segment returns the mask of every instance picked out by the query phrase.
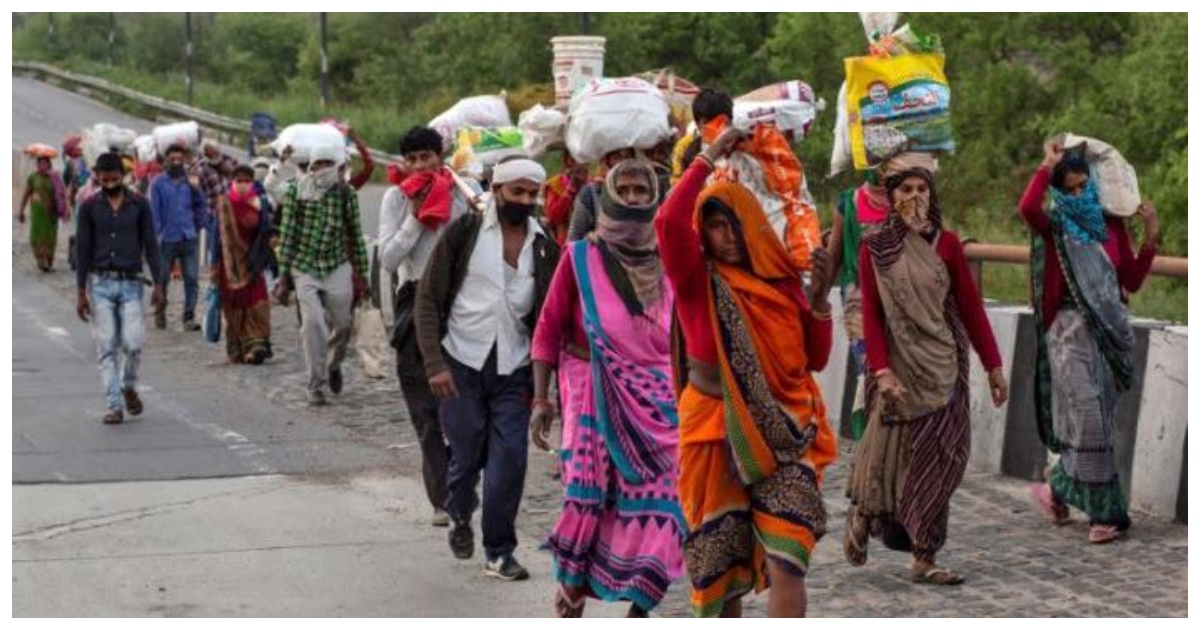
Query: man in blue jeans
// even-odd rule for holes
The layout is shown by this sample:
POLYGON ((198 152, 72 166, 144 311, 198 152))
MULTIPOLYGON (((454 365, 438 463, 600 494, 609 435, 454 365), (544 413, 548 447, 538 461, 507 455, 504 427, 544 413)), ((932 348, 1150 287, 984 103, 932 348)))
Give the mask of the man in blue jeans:
POLYGON ((166 326, 167 289, 173 263, 179 259, 183 276, 185 300, 183 312, 183 328, 187 331, 198 331, 202 328, 194 316, 198 298, 199 262, 199 234, 206 221, 206 198, 188 179, 186 169, 187 149, 179 145, 173 145, 167 149, 165 160, 165 172, 154 179, 150 189, 150 203, 161 259, 162 277, 157 280, 164 286, 164 295, 155 312, 155 326, 163 330, 166 326))
MULTIPOLYGON (((162 278, 163 274, 151 210, 145 198, 126 188, 123 183, 124 167, 119 154, 109 153, 99 157, 94 167, 102 192, 80 203, 76 230, 77 314, 85 322, 91 321, 93 336, 97 344, 99 363, 106 392, 108 411, 104 418, 106 424, 122 423, 126 411, 134 417, 142 412, 143 406, 136 391, 137 375, 145 333, 143 293, 146 282, 142 274, 142 259, 150 266, 152 278, 162 278)), ((163 285, 155 284, 151 300, 152 305, 156 306, 162 303, 163 285)))

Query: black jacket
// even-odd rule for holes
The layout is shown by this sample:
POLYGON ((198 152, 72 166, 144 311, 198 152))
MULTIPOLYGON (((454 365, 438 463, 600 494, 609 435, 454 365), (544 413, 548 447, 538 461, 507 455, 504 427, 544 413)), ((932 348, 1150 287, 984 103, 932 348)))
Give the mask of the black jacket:
MULTIPOLYGON (((436 244, 417 289, 414 317, 418 344, 424 360, 426 374, 432 376, 446 370, 441 343, 447 331, 447 323, 451 309, 465 278, 483 220, 482 213, 473 212, 462 216, 449 225, 436 244)), ((534 265, 534 305, 523 321, 532 335, 561 253, 555 241, 542 231, 535 234, 532 245, 534 265)))

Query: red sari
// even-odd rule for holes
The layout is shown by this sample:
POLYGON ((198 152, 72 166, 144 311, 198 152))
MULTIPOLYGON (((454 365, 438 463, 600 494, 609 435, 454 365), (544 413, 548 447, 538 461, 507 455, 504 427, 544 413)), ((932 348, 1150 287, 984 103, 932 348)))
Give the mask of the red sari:
POLYGON ((251 275, 248 268, 247 256, 260 228, 260 219, 264 203, 261 197, 253 192, 243 196, 232 186, 228 198, 223 201, 218 218, 219 235, 218 284, 223 314, 226 320, 226 349, 230 361, 236 363, 260 363, 269 354, 270 312, 266 282, 262 273, 251 275))

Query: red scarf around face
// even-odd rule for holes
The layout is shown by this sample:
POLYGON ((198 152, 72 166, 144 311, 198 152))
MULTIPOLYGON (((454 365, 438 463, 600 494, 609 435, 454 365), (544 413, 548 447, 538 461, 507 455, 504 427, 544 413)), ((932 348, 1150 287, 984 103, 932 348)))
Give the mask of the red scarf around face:
POLYGON ((442 167, 434 171, 424 171, 407 174, 398 185, 402 192, 413 200, 424 193, 424 197, 417 211, 417 218, 427 229, 435 230, 450 219, 451 211, 452 190, 454 186, 453 176, 448 169, 442 167))
POLYGON ((407 170, 396 164, 390 164, 387 168, 387 178, 390 183, 396 186, 400 186, 403 181, 407 178, 409 174, 407 170))

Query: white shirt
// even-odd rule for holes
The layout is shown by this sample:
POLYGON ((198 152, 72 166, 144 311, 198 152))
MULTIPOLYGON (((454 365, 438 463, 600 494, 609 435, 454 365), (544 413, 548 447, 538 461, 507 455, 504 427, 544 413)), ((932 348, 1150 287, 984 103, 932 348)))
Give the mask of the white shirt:
POLYGON ((475 370, 482 370, 494 345, 497 352, 497 375, 506 376, 530 363, 531 334, 523 320, 533 309, 535 285, 533 271, 534 259, 532 245, 536 234, 543 233, 536 220, 529 218, 526 238, 519 255, 517 268, 506 275, 503 253, 503 236, 494 201, 486 209, 475 246, 470 258, 466 274, 452 306, 448 321, 448 331, 442 342, 443 348, 457 361, 475 370))
POLYGON ((380 206, 379 231, 377 240, 381 266, 389 273, 398 273, 398 280, 394 289, 398 290, 409 280, 418 281, 422 276, 436 242, 447 225, 467 212, 467 201, 457 189, 452 192, 451 219, 434 230, 428 230, 417 218, 412 200, 397 187, 393 186, 386 191, 380 206))

